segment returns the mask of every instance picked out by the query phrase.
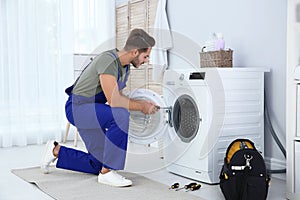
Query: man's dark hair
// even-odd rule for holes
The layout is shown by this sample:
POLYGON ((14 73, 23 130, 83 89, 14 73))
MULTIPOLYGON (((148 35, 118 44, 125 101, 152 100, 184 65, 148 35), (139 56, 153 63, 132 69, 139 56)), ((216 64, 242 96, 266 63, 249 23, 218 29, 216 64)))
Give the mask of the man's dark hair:
POLYGON ((149 48, 154 46, 155 44, 155 39, 142 29, 133 29, 130 33, 127 39, 126 43, 124 47, 125 50, 128 51, 135 49, 138 49, 139 52, 146 52, 148 49, 149 48))

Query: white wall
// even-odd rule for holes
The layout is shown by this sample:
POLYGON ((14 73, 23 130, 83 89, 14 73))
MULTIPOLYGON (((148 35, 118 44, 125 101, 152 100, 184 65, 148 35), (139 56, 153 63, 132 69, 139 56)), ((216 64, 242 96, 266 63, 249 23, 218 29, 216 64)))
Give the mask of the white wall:
MULTIPOLYGON (((191 49, 189 45, 184 48, 187 48, 190 62, 195 63, 199 63, 199 52, 201 47, 212 32, 222 32, 226 43, 226 47, 234 50, 233 65, 239 67, 266 67, 271 69, 271 72, 265 75, 265 79, 266 97, 273 125, 282 143, 285 147, 285 79, 286 57, 286 40, 287 0, 242 0, 244 1, 236 0, 209 0, 189 0, 185 1, 179 0, 169 0, 167 3, 167 9, 171 30, 176 33, 176 37, 181 37, 186 39, 189 43, 194 45, 191 49), (199 48, 198 52, 190 50, 197 48, 197 44, 199 48)), ((281 152, 268 131, 265 131, 265 155, 267 162, 270 160, 275 164, 279 164, 278 168, 283 168, 285 163, 285 158, 281 152)), ((181 67, 185 64, 179 59, 177 55, 171 54, 169 56, 171 69, 181 67)))

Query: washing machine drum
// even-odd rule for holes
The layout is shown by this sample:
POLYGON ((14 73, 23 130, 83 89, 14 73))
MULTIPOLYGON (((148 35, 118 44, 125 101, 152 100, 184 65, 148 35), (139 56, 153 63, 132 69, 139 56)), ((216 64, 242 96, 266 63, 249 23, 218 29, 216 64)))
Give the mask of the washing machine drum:
MULTIPOLYGON (((156 141, 162 137, 166 132, 167 126, 171 126, 174 131, 177 135, 182 141, 187 143, 191 141, 195 137, 197 133, 199 128, 200 122, 199 112, 196 104, 194 100, 191 96, 187 95, 180 95, 176 100, 174 104, 169 111, 163 110, 159 110, 156 114, 152 115, 146 115, 139 111, 130 111, 129 139, 131 141, 135 143, 142 144, 150 144, 156 141)), ((150 101, 157 105, 165 106, 166 105, 161 96, 154 92, 150 90, 144 89, 138 89, 131 94, 130 98, 150 101)))
POLYGON ((198 109, 196 104, 192 97, 188 95, 181 95, 175 102, 172 113, 173 123, 175 131, 180 138, 183 142, 190 142, 196 135, 198 131, 200 122, 200 118, 198 109))

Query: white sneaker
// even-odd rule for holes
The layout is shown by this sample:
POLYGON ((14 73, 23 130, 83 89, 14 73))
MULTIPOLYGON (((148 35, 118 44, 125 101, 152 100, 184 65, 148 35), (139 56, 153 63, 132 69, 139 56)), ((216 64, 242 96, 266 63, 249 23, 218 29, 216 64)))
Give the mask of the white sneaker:
POLYGON ((132 181, 120 175, 115 171, 110 171, 104 174, 101 174, 101 172, 98 176, 98 182, 104 184, 117 187, 123 187, 132 185, 132 181))
POLYGON ((53 154, 53 150, 55 146, 54 143, 56 141, 52 140, 49 140, 47 143, 45 148, 43 154, 40 165, 40 167, 42 171, 42 172, 46 174, 50 172, 49 167, 50 163, 55 161, 56 159, 56 158, 53 154))

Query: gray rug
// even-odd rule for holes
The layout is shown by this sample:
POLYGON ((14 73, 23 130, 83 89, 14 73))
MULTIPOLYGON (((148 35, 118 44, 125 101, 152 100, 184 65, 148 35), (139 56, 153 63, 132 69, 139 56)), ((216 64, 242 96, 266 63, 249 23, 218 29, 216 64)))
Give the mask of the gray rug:
POLYGON ((24 180, 37 186, 41 190, 53 198, 60 200, 90 200, 99 199, 104 200, 108 199, 111 200, 140 200, 138 199, 147 200, 173 200, 177 199, 184 200, 199 200, 199 198, 182 190, 178 191, 168 189, 168 186, 154 181, 137 174, 123 172, 122 175, 132 180, 133 184, 131 187, 117 188, 97 183, 97 176, 88 174, 75 172, 53 168, 51 174, 43 174, 37 166, 33 168, 19 169, 12 170, 13 173, 24 180))

